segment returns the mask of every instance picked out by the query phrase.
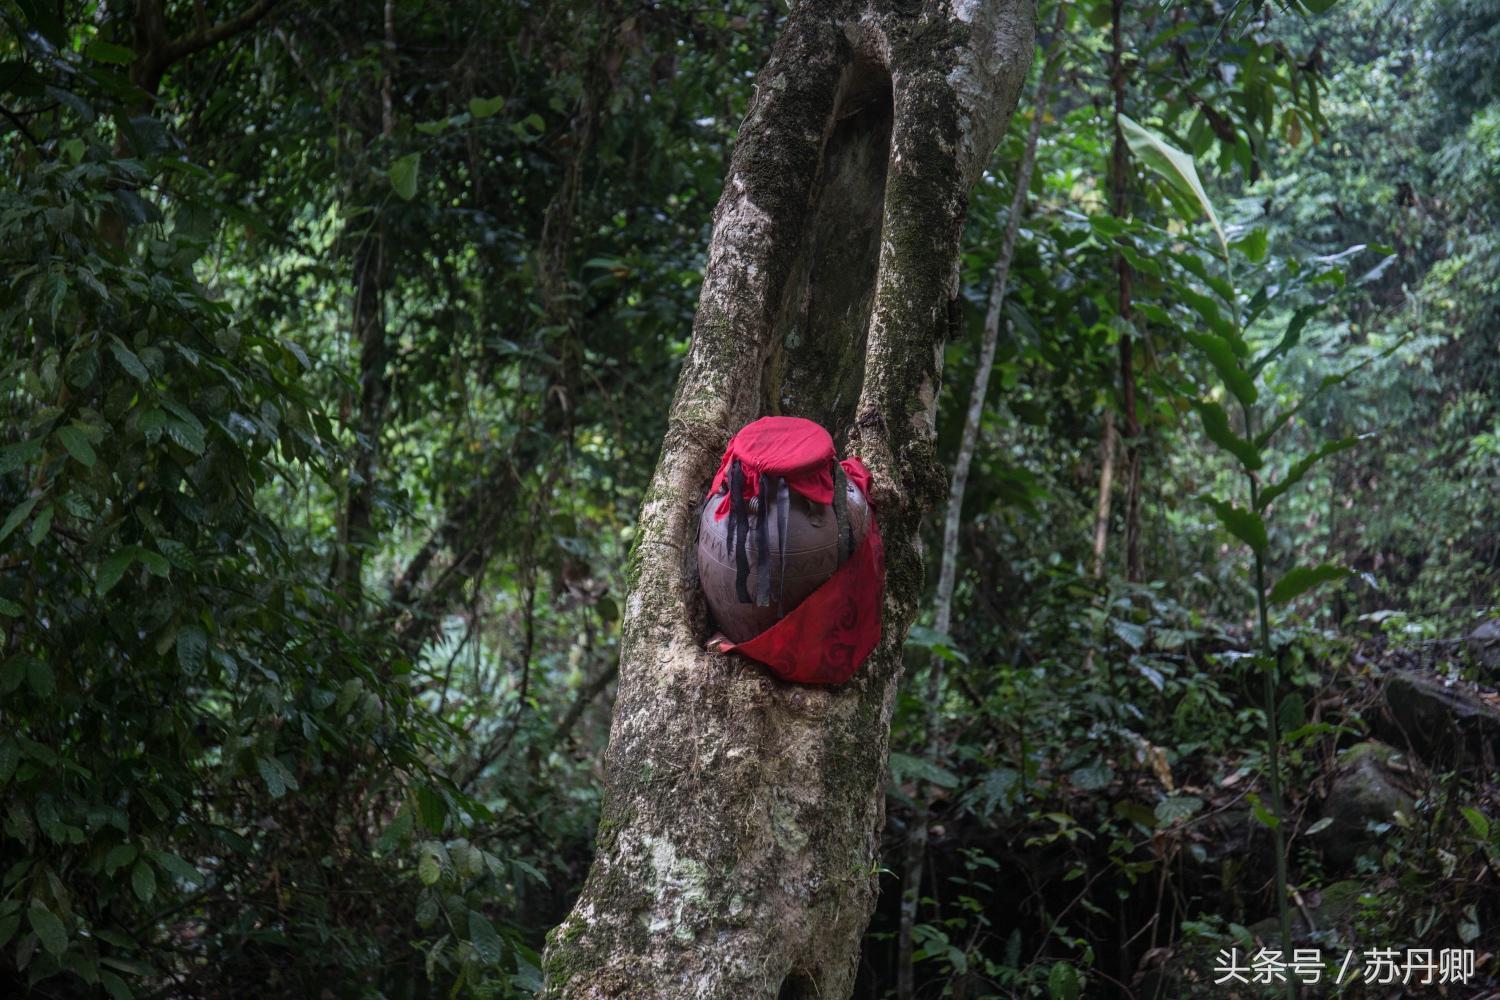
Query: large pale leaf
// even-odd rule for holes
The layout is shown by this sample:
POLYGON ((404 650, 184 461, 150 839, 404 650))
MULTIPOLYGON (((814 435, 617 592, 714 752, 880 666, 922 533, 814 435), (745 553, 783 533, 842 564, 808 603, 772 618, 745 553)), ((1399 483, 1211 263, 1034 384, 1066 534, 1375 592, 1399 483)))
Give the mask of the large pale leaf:
POLYGON ((1126 139, 1132 151, 1142 162, 1162 176, 1184 194, 1197 202, 1209 219, 1226 257, 1228 256, 1228 241, 1216 212, 1201 183, 1191 156, 1173 146, 1156 133, 1123 114, 1119 120, 1126 139))

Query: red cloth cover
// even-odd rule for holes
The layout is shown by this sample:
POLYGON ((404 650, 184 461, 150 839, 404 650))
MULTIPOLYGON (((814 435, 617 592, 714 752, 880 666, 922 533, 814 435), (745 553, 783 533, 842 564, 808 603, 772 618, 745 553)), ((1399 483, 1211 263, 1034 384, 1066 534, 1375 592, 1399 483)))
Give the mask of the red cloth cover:
MULTIPOLYGON (((745 643, 735 644, 720 636, 709 645, 717 652, 738 652, 763 664, 782 680, 810 684, 840 684, 850 679, 879 642, 885 569, 883 546, 871 502, 868 531, 851 558, 805 600, 774 625, 745 643)), ((723 485, 731 462, 738 457, 745 474, 745 497, 757 495, 761 472, 785 477, 789 487, 818 503, 831 504, 833 484, 830 463, 835 456, 831 437, 819 424, 800 418, 766 417, 747 425, 731 440, 708 496, 712 498, 723 485)), ((841 461, 846 476, 869 498, 870 472, 857 457, 841 461)), ((720 519, 729 512, 727 492, 715 515, 720 519)))
MULTIPOLYGON (((732 462, 738 458, 744 473, 744 498, 758 496, 761 473, 784 477, 789 487, 814 502, 824 504, 832 503, 833 480, 830 465, 835 457, 834 443, 828 432, 816 422, 802 418, 767 416, 746 425, 730 440, 709 492, 710 497, 718 493, 727 480, 732 462)), ((723 520, 732 505, 726 490, 715 514, 716 519, 723 520)), ((868 471, 862 471, 866 481, 858 484, 867 494, 868 471)))

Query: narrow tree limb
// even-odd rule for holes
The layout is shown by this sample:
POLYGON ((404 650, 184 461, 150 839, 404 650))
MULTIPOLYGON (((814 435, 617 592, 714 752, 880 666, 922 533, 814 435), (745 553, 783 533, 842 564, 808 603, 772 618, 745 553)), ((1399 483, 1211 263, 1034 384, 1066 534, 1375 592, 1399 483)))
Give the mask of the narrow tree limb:
POLYGON ((161 0, 138 0, 136 11, 138 58, 132 66, 132 80, 152 97, 158 92, 162 78, 172 65, 189 56, 249 30, 273 10, 281 0, 258 0, 239 14, 225 21, 200 27, 192 33, 170 39, 161 0))
POLYGON ((552 737, 555 744, 560 746, 566 744, 571 737, 572 731, 581 719, 588 707, 608 686, 618 676, 619 664, 618 659, 613 659, 594 677, 578 690, 571 705, 556 725, 552 737))
MULTIPOLYGON (((1144 577, 1140 540, 1141 528, 1141 425, 1138 418, 1137 388, 1134 353, 1135 339, 1132 327, 1133 270, 1122 254, 1117 252, 1115 259, 1117 278, 1117 314, 1125 325, 1119 341, 1119 368, 1125 452, 1125 499, 1124 566, 1127 579, 1139 583, 1144 577)), ((1129 162, 1128 149, 1120 120, 1125 111, 1125 95, 1128 81, 1123 40, 1124 0, 1112 0, 1110 77, 1114 114, 1113 139, 1109 172, 1111 210, 1115 217, 1123 219, 1128 215, 1127 193, 1129 162)))
MULTIPOLYGON (((968 478, 978 439, 1002 322, 1003 303, 1021 220, 1025 212, 1041 127, 1048 107, 1049 93, 1063 50, 1062 31, 1066 22, 1067 4, 1058 3, 1053 45, 1040 74, 1023 154, 1017 166, 1008 217, 993 272, 982 336, 981 348, 949 488, 945 514, 939 576, 934 601, 934 630, 945 636, 951 629, 960 525, 968 478)), ((916 812, 908 835, 898 936, 896 993, 899 1000, 911 1000, 914 994, 913 939, 928 837, 931 808, 928 789, 921 788, 916 797, 916 812)), ((945 660, 935 654, 928 663, 925 724, 928 760, 937 760, 941 752, 941 713, 945 660)))
POLYGON ((1091 570, 1094 579, 1103 579, 1106 561, 1115 456, 1117 450, 1113 408, 1106 406, 1103 414, 1100 447, 1100 472, 1093 533, 1091 570))

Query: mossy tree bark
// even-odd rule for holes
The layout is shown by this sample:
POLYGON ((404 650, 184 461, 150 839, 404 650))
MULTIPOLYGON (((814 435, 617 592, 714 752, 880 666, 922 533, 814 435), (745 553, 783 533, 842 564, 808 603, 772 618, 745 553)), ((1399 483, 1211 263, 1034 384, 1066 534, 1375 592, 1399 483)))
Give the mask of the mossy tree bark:
POLYGON ((946 489, 932 443, 942 347, 958 318, 957 260, 969 191, 1007 125, 1032 55, 1034 0, 801 0, 761 73, 718 206, 691 347, 679 381, 659 462, 641 513, 622 637, 619 686, 606 762, 606 785, 594 865, 571 915, 550 935, 544 967, 547 997, 846 997, 853 987, 860 939, 875 904, 889 727, 904 638, 922 598, 919 521, 946 489), (783 684, 752 663, 703 651, 709 626, 692 567, 694 515, 724 445, 737 427, 768 412, 818 419, 874 471, 872 494, 886 544, 888 571, 881 644, 852 681, 836 689, 783 684))

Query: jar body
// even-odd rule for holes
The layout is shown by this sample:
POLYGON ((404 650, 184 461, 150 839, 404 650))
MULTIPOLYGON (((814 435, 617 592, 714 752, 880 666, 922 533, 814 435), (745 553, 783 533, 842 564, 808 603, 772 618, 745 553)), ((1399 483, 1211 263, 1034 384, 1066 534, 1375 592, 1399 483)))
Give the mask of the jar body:
MULTIPOLYGON (((762 494, 748 501, 747 553, 749 602, 740 601, 736 584, 736 546, 729 545, 733 513, 717 519, 714 514, 724 494, 723 490, 707 498, 701 509, 697 553, 701 585, 717 628, 733 643, 744 643, 775 625, 832 576, 851 553, 839 551, 839 527, 832 505, 815 503, 795 491, 788 491, 786 538, 783 550, 777 514, 777 497, 762 494), (770 571, 769 604, 761 607, 754 601, 761 572, 770 571), (761 551, 760 518, 767 517, 765 553, 761 551)), ((855 549, 862 543, 869 524, 868 502, 862 491, 851 481, 846 483, 846 510, 855 549)))

